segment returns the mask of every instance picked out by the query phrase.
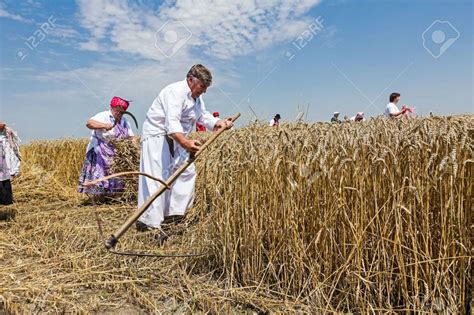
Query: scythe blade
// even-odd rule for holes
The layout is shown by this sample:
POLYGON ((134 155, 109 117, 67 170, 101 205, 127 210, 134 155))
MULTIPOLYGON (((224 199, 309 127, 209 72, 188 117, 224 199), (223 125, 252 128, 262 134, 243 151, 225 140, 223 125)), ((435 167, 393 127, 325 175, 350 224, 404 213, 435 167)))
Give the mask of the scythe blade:
POLYGON ((139 129, 138 122, 134 115, 131 113, 127 111, 126 110, 123 114, 129 115, 133 120, 137 129, 139 129))

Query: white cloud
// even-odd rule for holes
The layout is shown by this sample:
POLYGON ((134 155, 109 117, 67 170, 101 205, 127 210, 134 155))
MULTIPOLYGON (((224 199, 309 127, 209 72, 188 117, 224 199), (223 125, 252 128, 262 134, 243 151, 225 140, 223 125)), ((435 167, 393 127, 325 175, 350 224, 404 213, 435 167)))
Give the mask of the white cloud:
POLYGON ((205 96, 208 109, 228 114, 240 111, 244 116, 248 109, 246 105, 236 105, 243 96, 223 92, 227 87, 239 85, 239 66, 236 57, 251 55, 257 57, 268 53, 268 48, 295 39, 314 18, 307 16, 308 11, 321 0, 281 1, 242 1, 234 3, 221 0, 189 0, 167 1, 155 10, 143 5, 146 1, 139 1, 131 6, 127 0, 78 0, 78 23, 84 30, 73 30, 70 26, 58 27, 50 40, 64 39, 63 45, 74 42, 80 49, 102 53, 99 60, 80 68, 69 66, 67 59, 55 57, 55 65, 63 69, 52 71, 42 71, 37 74, 25 73, 21 78, 28 82, 35 82, 41 89, 27 93, 12 93, 5 101, 6 105, 19 104, 18 108, 27 112, 30 105, 28 100, 32 94, 39 103, 48 105, 58 117, 67 117, 64 124, 54 133, 58 135, 70 135, 83 128, 83 120, 98 111, 105 109, 111 97, 115 95, 134 100, 131 109, 141 122, 153 100, 165 85, 184 78, 190 66, 197 63, 205 64, 213 74, 213 84, 205 96), (168 22, 165 26, 173 24, 187 27, 181 30, 186 36, 187 28, 192 34, 190 40, 169 59, 155 45, 155 32, 168 22))
MULTIPOLYGON (((295 1, 291 2, 279 1, 244 1, 234 3, 218 0, 204 0, 198 3, 192 0, 167 1, 154 12, 139 2, 130 6, 126 0, 98 1, 79 0, 79 10, 78 17, 80 25, 89 32, 88 40, 79 44, 81 49, 105 53, 114 53, 102 59, 107 62, 96 62, 83 68, 73 69, 64 64, 64 70, 59 71, 43 72, 32 79, 38 82, 60 83, 66 87, 62 92, 79 87, 86 96, 105 101, 118 92, 122 97, 136 99, 139 95, 140 101, 148 105, 163 87, 177 80, 183 79, 190 66, 197 63, 202 63, 209 67, 214 77, 214 83, 210 93, 214 99, 220 98, 225 104, 233 103, 222 91, 228 86, 235 86, 239 84, 239 66, 231 61, 235 57, 258 53, 276 44, 292 40, 308 27, 313 18, 305 16, 309 9, 318 4, 320 0, 295 1), (192 38, 171 58, 166 58, 155 45, 155 32, 166 23, 186 26, 192 33, 192 38), (118 57, 116 53, 130 54, 138 57, 136 64, 131 64, 131 59, 115 61, 110 56, 118 57)), ((67 39, 76 39, 76 32, 67 30, 58 31, 67 39)), ((84 34, 80 32, 80 37, 84 38, 84 34)))
POLYGON ((58 37, 62 39, 67 39, 80 37, 80 33, 75 29, 72 28, 72 27, 60 25, 56 25, 50 32, 49 34, 55 37, 58 37))
POLYGON ((11 19, 20 22, 27 23, 31 22, 29 20, 19 15, 8 12, 3 4, 0 3, 0 17, 3 17, 11 19))
MULTIPOLYGON (((266 48, 292 39, 308 26, 310 18, 304 15, 313 7, 318 4, 320 0, 280 1, 245 1, 235 2, 220 0, 180 0, 173 2, 167 1, 156 11, 148 10, 143 6, 130 6, 124 1, 113 1, 99 0, 95 1, 79 0, 81 26, 90 32, 90 39, 80 46, 84 49, 92 50, 121 51, 138 55, 144 58, 156 60, 164 60, 160 50, 155 47, 155 32, 165 25, 184 25, 193 35, 178 53, 182 57, 199 50, 210 58, 227 59, 237 56, 247 55, 266 48)), ((165 47, 165 42, 158 42, 158 46, 165 47)), ((178 39, 182 35, 177 31, 178 39)), ((187 35, 185 28, 183 37, 187 35)))
POLYGON ((308 16, 308 11, 321 2, 318 0, 301 0, 295 1, 273 0, 245 0, 238 2, 219 0, 188 0, 166 1, 159 7, 146 1, 139 1, 132 4, 124 0, 78 0, 78 17, 80 25, 89 33, 88 40, 79 43, 80 49, 105 53, 125 53, 141 59, 157 61, 162 69, 172 69, 184 74, 191 65, 199 62, 216 65, 216 70, 227 74, 230 81, 237 76, 233 70, 238 68, 233 63, 236 57, 263 54, 266 49, 293 40, 314 21, 314 17, 308 16), (164 36, 156 36, 157 30, 162 35, 174 30, 178 39, 185 39, 185 44, 176 51, 172 51, 173 45, 166 45, 163 40, 164 36), (171 55, 173 52, 172 58, 167 58, 166 54, 171 55), (174 64, 183 65, 177 69, 174 64))
MULTIPOLYGON (((2 97, 2 105, 5 109, 15 107, 5 119, 14 121, 27 130, 24 139, 39 138, 34 129, 29 130, 29 120, 32 116, 39 117, 45 121, 53 117, 60 118, 53 128, 43 132, 40 137, 55 138, 69 136, 88 135, 88 130, 84 127, 85 121, 96 113, 107 109, 111 98, 116 95, 133 100, 130 108, 141 124, 144 120, 147 111, 154 99, 163 87, 173 82, 184 79, 188 67, 193 64, 191 60, 181 60, 162 65, 153 61, 142 63, 138 65, 116 65, 97 63, 87 67, 72 69, 65 63, 57 62, 65 70, 36 73, 32 69, 26 68, 22 72, 20 81, 35 82, 36 88, 25 93, 21 92, 11 93, 6 97, 2 97)), ((242 110, 232 104, 220 91, 218 87, 227 84, 227 80, 233 79, 232 71, 216 67, 209 63, 209 67, 213 74, 214 82, 204 97, 209 110, 222 112, 226 116, 242 110)), ((12 68, 6 73, 10 78, 14 74, 21 76, 16 69, 12 68)))
POLYGON ((59 45, 64 46, 76 47, 78 41, 85 37, 75 29, 70 26, 60 25, 55 25, 55 27, 48 31, 48 35, 47 39, 50 43, 59 45))
MULTIPOLYGON (((121 93, 124 98, 136 99, 138 95, 142 95, 154 98, 163 87, 173 82, 184 79, 188 69, 195 61, 188 59, 181 59, 162 65, 153 61, 137 64, 139 65, 116 65, 100 63, 96 63, 90 66, 76 69, 72 69, 65 63, 61 63, 64 70, 58 71, 51 71, 33 75, 28 75, 28 79, 40 83, 60 83, 69 87, 74 86, 80 87, 84 94, 88 94, 96 98, 107 99, 117 93, 121 93)), ((233 70, 208 64, 214 78, 212 88, 220 87, 229 83, 229 80, 234 80, 233 70)))
POLYGON ((338 32, 338 29, 334 26, 327 26, 329 27, 325 27, 320 33, 317 34, 322 38, 322 47, 331 48, 335 48, 340 41, 341 43, 341 38, 337 36, 338 32))

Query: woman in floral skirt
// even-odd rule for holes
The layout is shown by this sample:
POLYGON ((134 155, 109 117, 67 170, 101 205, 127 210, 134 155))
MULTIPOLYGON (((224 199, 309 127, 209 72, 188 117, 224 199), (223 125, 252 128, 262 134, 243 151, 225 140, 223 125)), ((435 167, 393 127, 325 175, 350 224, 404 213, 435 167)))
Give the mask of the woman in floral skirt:
POLYGON ((113 97, 110 104, 110 110, 98 113, 87 121, 86 126, 93 131, 86 152, 86 157, 79 180, 78 192, 87 194, 95 201, 103 201, 105 197, 114 195, 123 192, 124 188, 124 182, 117 178, 102 181, 94 185, 83 185, 86 183, 110 175, 109 170, 113 162, 115 154, 115 148, 112 142, 114 140, 125 139, 134 136, 130 124, 123 115, 129 106, 129 101, 123 99, 118 97, 113 97))

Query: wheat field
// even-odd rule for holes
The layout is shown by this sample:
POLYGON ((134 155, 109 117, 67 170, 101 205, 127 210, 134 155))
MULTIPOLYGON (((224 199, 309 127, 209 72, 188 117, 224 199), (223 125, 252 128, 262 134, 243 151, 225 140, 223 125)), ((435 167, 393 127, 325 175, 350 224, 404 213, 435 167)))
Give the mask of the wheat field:
MULTIPOLYGON (((157 259, 116 256, 106 251, 97 228, 96 215, 100 217, 104 235, 112 234, 135 208, 136 178, 127 180, 127 190, 121 199, 105 205, 90 205, 75 191, 87 141, 74 139, 30 143, 22 147, 23 163, 22 176, 14 181, 14 194, 17 202, 10 210, 16 212, 15 220, 0 223, 0 294, 6 312, 103 312, 250 313, 281 312, 316 313, 337 312, 348 313, 415 312, 467 313, 472 307, 472 233, 474 149, 474 116, 459 116, 390 121, 375 119, 361 123, 292 123, 273 128, 257 124, 226 132, 197 161, 198 175, 194 208, 190 210, 184 222, 170 228, 172 237, 160 248, 151 235, 130 230, 120 241, 118 250, 146 250, 160 253, 181 252, 203 253, 198 257, 157 259)), ((138 154, 128 143, 119 143, 115 171, 138 170, 138 154)), ((209 134, 194 134, 195 138, 205 141, 209 134)))

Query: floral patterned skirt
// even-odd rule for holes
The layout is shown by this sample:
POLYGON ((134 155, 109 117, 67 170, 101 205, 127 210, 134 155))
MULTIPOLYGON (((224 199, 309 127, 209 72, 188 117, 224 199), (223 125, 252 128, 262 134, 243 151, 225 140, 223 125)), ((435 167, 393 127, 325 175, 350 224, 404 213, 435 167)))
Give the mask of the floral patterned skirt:
POLYGON ((109 170, 113 160, 114 154, 114 149, 112 146, 105 143, 101 143, 96 147, 92 148, 87 152, 86 157, 79 180, 78 191, 80 193, 95 195, 103 195, 116 193, 124 191, 125 184, 122 180, 115 178, 103 181, 88 187, 82 186, 85 182, 97 180, 98 179, 110 175, 109 170))

